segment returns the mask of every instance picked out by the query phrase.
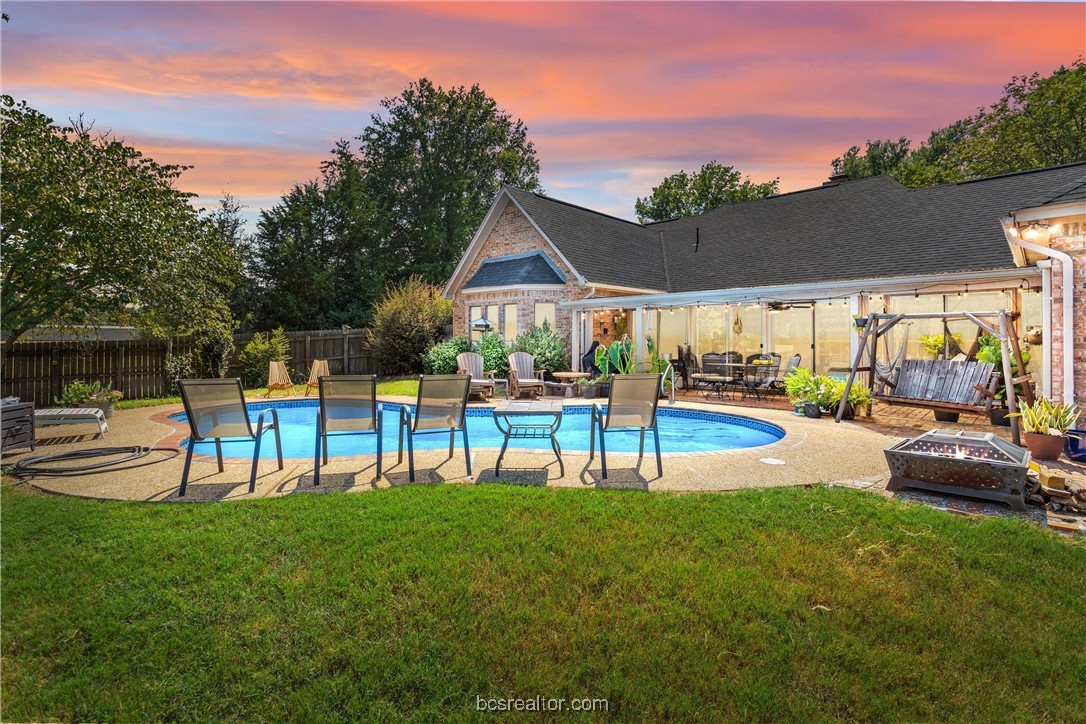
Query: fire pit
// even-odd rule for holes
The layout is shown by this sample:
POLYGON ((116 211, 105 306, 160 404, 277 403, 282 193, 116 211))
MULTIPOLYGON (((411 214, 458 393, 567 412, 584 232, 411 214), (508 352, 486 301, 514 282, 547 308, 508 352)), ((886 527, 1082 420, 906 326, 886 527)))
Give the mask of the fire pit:
POLYGON ((891 476, 886 489, 893 491, 908 487, 969 496, 1008 503, 1014 510, 1024 511, 1030 455, 1027 451, 990 433, 953 432, 945 430, 932 430, 915 438, 903 441, 885 450, 891 476))

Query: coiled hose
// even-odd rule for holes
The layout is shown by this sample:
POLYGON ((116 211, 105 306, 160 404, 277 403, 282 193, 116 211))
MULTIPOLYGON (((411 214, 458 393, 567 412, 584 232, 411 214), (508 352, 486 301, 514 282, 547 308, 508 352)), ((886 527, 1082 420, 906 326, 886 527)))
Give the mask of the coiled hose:
POLYGON ((170 460, 180 454, 180 448, 165 447, 128 446, 130 447, 105 447, 71 451, 48 455, 34 456, 21 459, 12 467, 11 472, 20 482, 35 477, 73 477, 107 471, 123 471, 170 460), (153 452, 168 453, 161 457, 149 460, 141 460, 153 452), (67 465, 62 464, 88 460, 93 460, 99 458, 110 458, 83 464, 67 465))

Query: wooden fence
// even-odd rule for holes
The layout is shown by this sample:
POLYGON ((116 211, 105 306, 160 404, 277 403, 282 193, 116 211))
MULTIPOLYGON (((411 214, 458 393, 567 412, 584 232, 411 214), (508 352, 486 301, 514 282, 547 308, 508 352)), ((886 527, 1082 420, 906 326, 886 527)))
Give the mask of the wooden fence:
MULTIPOLYGON (((127 399, 170 395, 170 386, 165 376, 166 342, 159 338, 113 341, 19 341, 9 353, 5 348, 0 382, 2 396, 16 396, 39 407, 52 406, 67 385, 77 379, 89 382, 98 381, 122 392, 127 399)), ((352 329, 345 332, 337 329, 287 332, 291 348, 289 366, 297 379, 306 377, 312 359, 328 359, 332 374, 377 374, 375 362, 366 349, 369 331, 352 329)), ((253 334, 235 335, 235 351, 229 367, 229 376, 243 376, 236 358, 253 334)), ((193 340, 184 338, 173 341, 174 354, 179 354, 192 350, 193 340)))

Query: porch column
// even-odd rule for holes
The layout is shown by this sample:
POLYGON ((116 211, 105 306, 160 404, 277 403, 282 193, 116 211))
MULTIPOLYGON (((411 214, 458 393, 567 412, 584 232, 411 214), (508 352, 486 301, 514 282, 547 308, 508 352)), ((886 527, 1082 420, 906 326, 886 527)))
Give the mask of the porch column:
MULTIPOLYGON (((848 303, 850 316, 866 316, 867 312, 867 300, 863 295, 857 294, 850 295, 848 303)), ((859 350, 861 338, 860 335, 855 333, 855 325, 852 325, 849 336, 850 344, 850 354, 849 359, 854 360, 859 350)))
POLYGON ((571 370, 581 372, 582 341, 584 324, 583 323, 584 311, 574 308, 572 311, 571 338, 571 370))
POLYGON ((634 311, 634 340, 635 346, 634 353, 636 360, 641 361, 645 359, 645 354, 644 337, 645 333, 644 310, 644 306, 637 306, 634 311))

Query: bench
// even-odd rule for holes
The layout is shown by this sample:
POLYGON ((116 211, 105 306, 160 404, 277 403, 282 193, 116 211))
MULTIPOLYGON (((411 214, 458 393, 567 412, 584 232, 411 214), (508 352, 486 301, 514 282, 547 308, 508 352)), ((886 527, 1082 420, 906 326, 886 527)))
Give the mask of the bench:
POLYGON ((103 410, 99 408, 43 408, 35 411, 35 421, 38 426, 72 424, 97 424, 99 428, 99 434, 102 438, 108 430, 108 425, 103 410))
POLYGON ((876 394, 875 398, 888 403, 952 412, 977 412, 985 410, 988 406, 991 395, 988 389, 992 378, 994 367, 991 363, 965 360, 903 360, 897 374, 893 379, 879 378, 879 382, 884 383, 890 392, 876 394))

